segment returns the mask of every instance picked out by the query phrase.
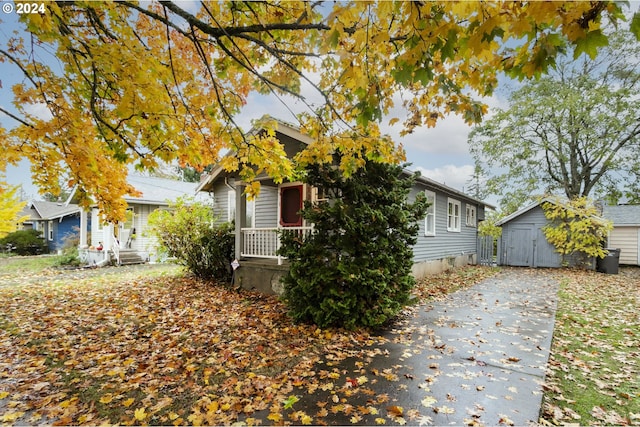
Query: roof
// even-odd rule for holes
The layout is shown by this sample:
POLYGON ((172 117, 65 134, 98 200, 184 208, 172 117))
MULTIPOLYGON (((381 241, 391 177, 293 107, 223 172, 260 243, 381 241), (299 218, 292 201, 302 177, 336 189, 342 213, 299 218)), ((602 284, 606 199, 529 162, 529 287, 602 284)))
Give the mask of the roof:
POLYGON ((174 201, 179 198, 185 196, 195 196, 198 183, 187 182, 162 178, 137 175, 129 175, 126 181, 142 194, 138 197, 127 195, 123 198, 129 203, 167 205, 169 201, 174 201))
POLYGON ((603 217, 612 221, 614 226, 640 226, 640 205, 617 205, 613 206, 603 206, 603 217))
MULTIPOLYGON (((267 114, 257 121, 257 124, 269 122, 276 124, 275 129, 277 132, 290 137, 307 145, 309 145, 314 140, 307 135, 300 132, 299 128, 292 124, 272 117, 267 114)), ((217 181, 218 177, 225 174, 225 172, 219 164, 215 164, 210 173, 202 178, 201 182, 197 185, 196 192, 209 191, 210 186, 217 181)), ((248 135, 256 135, 264 129, 263 125, 252 128, 248 133, 248 135)))
MULTIPOLYGON (((459 197, 487 207, 494 210, 496 207, 478 199, 472 197, 460 191, 423 176, 419 176, 416 181, 417 182, 445 193, 459 197)), ((308 135, 301 133, 299 129, 294 125, 266 115, 261 118, 258 123, 270 120, 277 124, 276 131, 299 141, 307 145, 314 141, 308 135)), ((197 187, 196 192, 208 191, 212 184, 216 182, 219 177, 225 173, 221 166, 215 165, 211 172, 205 176, 197 187)), ((261 131, 261 127, 251 129, 250 134, 255 134, 261 131)), ((413 175, 414 171, 405 168, 404 172, 408 175, 413 175)))
POLYGON ((76 204, 66 204, 62 202, 32 201, 25 210, 25 214, 30 215, 30 220, 50 220, 62 218, 62 217, 75 214, 80 212, 80 207, 76 204))
MULTIPOLYGON (((491 209, 496 209, 496 207, 481 200, 473 197, 459 190, 453 188, 434 180, 421 175, 417 178, 416 182, 438 190, 441 192, 471 201, 479 205, 482 205, 491 209)), ((405 169, 405 172, 412 174, 415 172, 405 169)))
MULTIPOLYGON (((566 208, 569 207, 562 202, 553 197, 545 197, 509 215, 501 219, 494 224, 497 226, 501 226, 508 222, 512 221, 514 219, 523 215, 536 207, 541 205, 546 202, 554 204, 558 204, 562 205, 566 208)), ((601 221, 603 218, 595 216, 591 217, 601 221)))

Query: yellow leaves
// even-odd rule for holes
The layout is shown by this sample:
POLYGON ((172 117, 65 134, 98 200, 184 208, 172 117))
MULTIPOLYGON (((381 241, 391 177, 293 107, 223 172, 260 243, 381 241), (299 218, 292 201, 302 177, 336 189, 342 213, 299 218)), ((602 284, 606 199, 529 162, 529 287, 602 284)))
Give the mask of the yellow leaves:
POLYGON ((25 412, 17 411, 15 412, 8 412, 3 415, 1 419, 3 423, 12 423, 14 422, 25 414, 25 412))
POLYGON ((134 418, 139 421, 144 421, 147 416, 147 414, 144 407, 140 408, 139 408, 134 411, 134 418))
POLYGON ((110 403, 113 399, 113 395, 110 393, 108 393, 104 395, 99 399, 100 404, 101 403, 106 404, 110 403))
MULTIPOLYGON (((124 406, 128 408, 129 407, 135 402, 135 399, 133 398, 129 398, 125 400, 124 400, 122 404, 124 406)), ((101 402, 103 403, 107 403, 109 402, 101 402)), ((102 399, 100 400, 102 401, 102 399)))

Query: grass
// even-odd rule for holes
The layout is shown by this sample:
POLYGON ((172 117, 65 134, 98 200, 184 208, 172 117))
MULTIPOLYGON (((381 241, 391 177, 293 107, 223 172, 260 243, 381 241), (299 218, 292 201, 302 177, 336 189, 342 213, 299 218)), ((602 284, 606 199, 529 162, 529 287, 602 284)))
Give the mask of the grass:
POLYGON ((607 424, 640 425, 640 316, 637 311, 640 304, 640 268, 622 268, 619 275, 605 275, 593 272, 566 270, 562 279, 553 341, 543 405, 543 419, 549 424, 577 423, 582 425, 607 424))
POLYGON ((19 256, 11 257, 5 257, 7 256, 0 257, 0 279, 4 276, 12 276, 22 274, 31 274, 40 272, 44 269, 52 267, 57 263, 57 256, 53 256, 45 255, 46 256, 23 257, 19 256))

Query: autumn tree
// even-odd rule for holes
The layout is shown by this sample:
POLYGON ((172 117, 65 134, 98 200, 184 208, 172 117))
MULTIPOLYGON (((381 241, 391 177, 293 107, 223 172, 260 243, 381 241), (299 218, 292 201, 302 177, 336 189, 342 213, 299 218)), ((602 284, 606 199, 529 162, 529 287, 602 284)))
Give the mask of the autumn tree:
POLYGON ((604 244, 609 231, 613 228, 612 223, 599 217, 598 212, 592 201, 585 197, 580 197, 569 201, 563 201, 558 198, 552 198, 541 205, 546 218, 550 221, 542 229, 547 241, 553 245, 561 256, 564 262, 568 256, 578 257, 588 264, 591 257, 604 258, 607 254, 604 244))
POLYGON ((22 201, 18 198, 17 193, 19 189, 19 186, 7 186, 5 182, 0 181, 0 238, 16 230, 18 223, 27 219, 27 217, 20 215, 21 210, 25 207, 27 201, 22 201))
MULTIPOLYGON (((0 130, 1 162, 14 162, 26 156, 33 164, 34 180, 44 192, 59 193, 58 177, 69 168, 70 183, 84 188, 82 205, 93 199, 109 220, 124 218, 123 195, 136 193, 125 181, 129 164, 145 170, 175 160, 198 169, 219 161, 226 170, 236 170, 247 183, 263 171, 279 182, 292 176, 295 167, 273 135, 246 135, 235 122, 252 91, 297 99, 307 108, 297 117, 303 130, 315 140, 297 159, 298 163, 329 162, 333 151, 345 153, 340 167, 348 174, 364 164, 363 151, 374 161, 396 161, 403 158, 403 150, 380 137, 379 124, 399 101, 405 110, 404 131, 409 132, 420 126, 433 126, 444 114, 455 113, 474 123, 487 111, 479 98, 491 94, 497 84, 496 73, 503 71, 517 77, 533 77, 547 70, 567 43, 592 56, 607 42, 602 26, 624 19, 622 2, 413 2, 399 1, 326 3, 302 1, 266 2, 203 2, 196 5, 167 1, 137 3, 104 1, 44 2, 37 13, 19 15, 22 32, 9 39, 0 50, 0 60, 22 72, 23 80, 13 87, 13 107, 2 106, 0 111, 14 119, 15 127, 0 130), (309 88, 319 103, 304 97, 302 86, 309 88), (47 115, 34 115, 34 105, 46 108, 47 115), (229 149, 235 155, 219 157, 229 149)), ((631 28, 640 35, 640 17, 635 16, 631 28)))
POLYGON ((510 94, 508 107, 497 111, 494 116, 472 131, 469 139, 475 159, 502 171, 487 181, 491 192, 502 196, 503 200, 520 199, 525 195, 562 192, 569 199, 591 196, 616 198, 622 195, 616 189, 620 188, 629 195, 636 195, 640 186, 640 118, 638 110, 638 94, 640 90, 640 47, 629 33, 621 31, 611 36, 611 43, 594 59, 582 56, 576 61, 563 58, 549 76, 528 82, 510 94))

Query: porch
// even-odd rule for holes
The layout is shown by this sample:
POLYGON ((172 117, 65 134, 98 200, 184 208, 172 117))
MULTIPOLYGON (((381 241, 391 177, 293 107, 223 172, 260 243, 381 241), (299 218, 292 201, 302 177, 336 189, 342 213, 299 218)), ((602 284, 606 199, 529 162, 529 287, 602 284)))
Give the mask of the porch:
POLYGON ((240 259, 247 258, 267 260, 273 260, 272 263, 279 265, 283 265, 284 258, 277 254, 281 244, 281 237, 285 235, 290 236, 301 242, 309 236, 313 230, 312 226, 299 227, 276 227, 254 228, 246 227, 240 228, 241 242, 240 259))

